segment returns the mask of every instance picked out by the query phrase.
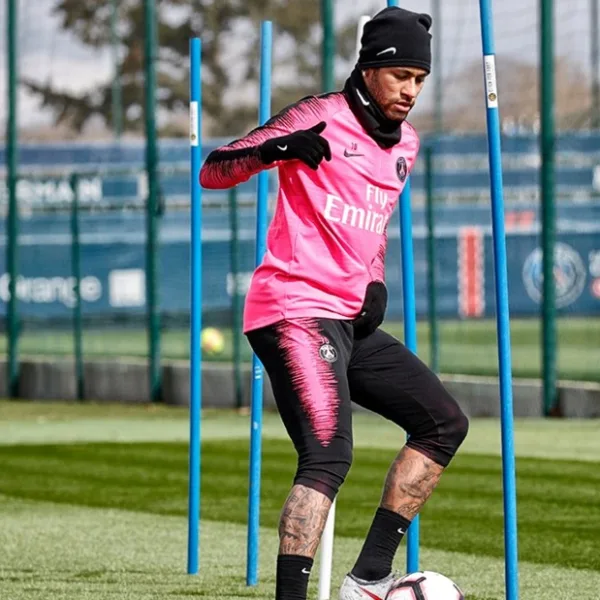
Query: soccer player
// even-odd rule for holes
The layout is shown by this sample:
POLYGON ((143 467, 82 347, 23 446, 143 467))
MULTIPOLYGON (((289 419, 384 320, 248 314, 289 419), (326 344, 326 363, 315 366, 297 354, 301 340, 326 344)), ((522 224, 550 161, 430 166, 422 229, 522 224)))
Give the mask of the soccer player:
POLYGON ((388 303, 384 269, 387 225, 420 149, 418 135, 406 119, 422 89, 431 66, 431 17, 391 6, 381 11, 364 26, 358 62, 341 91, 303 98, 245 136, 211 152, 202 167, 200 178, 204 188, 221 189, 238 185, 264 169, 278 168, 279 188, 276 209, 268 230, 266 255, 254 273, 245 302, 244 332, 269 376, 278 410, 298 455, 297 471, 278 524, 280 541, 276 569, 276 600, 306 600, 309 576, 328 512, 352 464, 353 448, 351 401, 399 425, 410 437, 389 468, 380 501, 358 558, 341 585, 340 600, 384 599, 393 579, 392 562, 402 538, 430 495, 468 432, 468 419, 434 373, 399 341, 380 329, 388 303))

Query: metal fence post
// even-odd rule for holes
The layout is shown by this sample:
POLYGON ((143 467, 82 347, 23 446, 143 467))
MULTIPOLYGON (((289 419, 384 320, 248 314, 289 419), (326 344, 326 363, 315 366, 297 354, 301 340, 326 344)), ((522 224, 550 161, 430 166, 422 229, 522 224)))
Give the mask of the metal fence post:
POLYGON ((78 400, 84 400, 84 375, 83 358, 82 335, 82 322, 81 301, 80 284, 81 280, 80 257, 79 212, 79 175, 73 174, 70 181, 73 196, 71 207, 71 266, 74 283, 73 289, 74 293, 73 322, 74 355, 76 382, 76 392, 78 400))

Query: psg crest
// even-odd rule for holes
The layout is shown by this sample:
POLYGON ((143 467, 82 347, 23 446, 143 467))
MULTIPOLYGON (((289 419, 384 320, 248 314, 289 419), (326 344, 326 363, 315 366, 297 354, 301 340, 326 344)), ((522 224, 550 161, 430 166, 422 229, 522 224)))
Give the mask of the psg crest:
MULTIPOLYGON (((556 304, 556 308, 563 308, 572 304, 581 296, 586 284, 587 271, 580 254, 573 248, 567 244, 558 242, 555 246, 554 257, 554 269, 556 304)), ((541 248, 536 248, 525 261, 522 272, 523 281, 528 294, 534 302, 541 304, 543 297, 543 253, 541 248)))
POLYGON ((335 348, 329 343, 325 343, 320 347, 319 352, 321 358, 325 361, 332 363, 337 360, 337 352, 335 348))
POLYGON ((403 157, 399 157, 396 163, 396 169, 397 175, 400 181, 403 182, 405 181, 408 173, 406 159, 403 157))

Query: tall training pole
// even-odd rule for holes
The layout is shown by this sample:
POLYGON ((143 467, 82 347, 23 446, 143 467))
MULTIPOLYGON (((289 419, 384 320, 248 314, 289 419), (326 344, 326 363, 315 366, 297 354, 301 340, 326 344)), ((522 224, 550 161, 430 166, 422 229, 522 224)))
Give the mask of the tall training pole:
MULTIPOLYGON (((404 335, 405 345, 409 350, 416 354, 417 350, 417 334, 414 267, 414 255, 412 239, 411 185, 410 177, 407 177, 404 188, 400 196, 400 230, 403 298, 404 335)), ((419 571, 419 545, 420 531, 419 516, 417 515, 412 521, 407 534, 407 573, 419 571)), ((398 0, 388 0, 388 6, 399 6, 398 0)))
MULTIPOLYGON (((258 580, 261 468, 263 401, 263 391, 264 369, 258 357, 253 352, 252 365, 250 456, 248 518, 247 547, 247 572, 246 577, 247 585, 252 586, 257 584, 258 580)), ((272 22, 264 21, 261 25, 260 92, 259 113, 259 124, 263 125, 271 116, 271 79, 272 57, 272 22)), ((269 182, 267 169, 258 174, 255 264, 256 268, 261 264, 266 248, 269 182)))
POLYGON ((501 423, 504 515, 506 600, 518 600, 517 510, 516 505, 516 473, 514 447, 512 377, 506 241, 505 236, 501 141, 500 123, 495 63, 495 52, 491 0, 480 0, 481 26, 486 104, 489 161, 491 189, 494 259, 500 394, 501 398, 501 423))
POLYGON ((202 105, 201 86, 201 40, 193 37, 190 41, 190 178, 191 198, 191 248, 190 295, 190 412, 188 516, 188 561, 187 570, 188 574, 196 574, 198 570, 200 510, 201 441, 202 360, 201 347, 202 312, 202 242, 201 238, 202 220, 202 189, 199 182, 199 177, 201 158, 202 105))

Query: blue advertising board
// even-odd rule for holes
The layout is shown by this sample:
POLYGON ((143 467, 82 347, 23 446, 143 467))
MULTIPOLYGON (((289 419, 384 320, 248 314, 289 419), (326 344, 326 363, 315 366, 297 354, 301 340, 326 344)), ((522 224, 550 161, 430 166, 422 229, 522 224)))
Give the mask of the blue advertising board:
MULTIPOLYGON (((142 210, 148 189, 144 172, 144 143, 118 144, 31 144, 20 147, 20 177, 18 190, 20 213, 18 297, 22 316, 45 318, 69 318, 73 303, 69 215, 73 195, 68 174, 79 172, 82 289, 83 315, 142 315, 145 310, 145 220, 142 210)), ((446 136, 435 141, 435 167, 436 285, 438 313, 445 318, 484 318, 494 314, 494 284, 486 136, 446 136)), ((581 133, 560 136, 557 141, 557 244, 555 274, 558 310, 575 314, 600 314, 600 143, 600 135, 581 133)), ((513 315, 530 316, 539 315, 542 280, 540 243, 539 170, 539 142, 534 136, 504 137, 503 142, 510 308, 513 315)), ((159 272, 160 305, 163 313, 187 316, 189 309, 189 147, 186 140, 161 140, 160 149, 162 215, 159 220, 160 241, 159 272)), ((206 311, 223 312, 229 309, 234 282, 230 266, 230 232, 226 192, 204 191, 203 254, 204 261, 203 304, 206 311)), ((418 161, 412 179, 417 309, 420 317, 427 315, 427 277, 423 161, 418 161)), ((245 291, 253 268, 256 180, 239 185, 240 260, 239 289, 245 291)), ((398 319, 402 316, 398 212, 389 224, 387 279, 390 290, 389 318, 398 319)), ((0 313, 4 313, 8 299, 8 276, 4 271, 6 256, 5 220, 0 217, 0 313)), ((7 197, 4 177, 4 148, 0 146, 0 215, 6 211, 7 197)), ((208 140, 203 149, 203 157, 214 147, 229 140, 208 140)), ((271 177, 271 202, 276 188, 276 177, 271 177)))
MULTIPOLYGON (((92 207, 106 205, 116 206, 143 205, 147 189, 144 172, 145 150, 144 141, 119 143, 72 143, 22 144, 19 149, 20 177, 18 192, 23 207, 58 206, 70 203, 69 175, 73 172, 80 173, 81 203, 92 207)), ((477 201, 484 202, 489 198, 489 180, 486 136, 479 134, 466 135, 447 135, 432 141, 423 136, 422 145, 431 144, 434 148, 434 186, 439 202, 460 203, 477 201)), ((559 197, 577 201, 588 200, 600 194, 600 135, 593 132, 574 132, 558 135, 556 142, 556 189, 559 197)), ((540 164, 539 141, 535 135, 503 136, 502 143, 506 203, 539 201, 540 164)), ((180 205, 189 202, 189 145, 187 139, 159 141, 160 190, 165 205, 175 204, 180 205)), ((418 160, 412 174, 412 189, 417 200, 422 201, 425 186, 422 160, 418 160)), ((7 194, 4 180, 5 150, 0 144, 0 208, 6 204, 7 194)), ((214 148, 231 140, 205 140, 202 150, 202 159, 214 148)), ((238 186, 241 194, 254 194, 256 187, 256 177, 238 186)), ((205 191, 205 199, 224 199, 222 191, 205 191)), ((271 191, 277 187, 276 177, 270 177, 271 191)))
MULTIPOLYGON (((144 314, 145 309, 145 247, 143 235, 122 235, 120 239, 91 234, 82 236, 81 253, 81 291, 84 315, 144 314)), ((445 318, 489 317, 495 314, 492 242, 490 233, 482 228, 460 228, 452 235, 442 235, 436 241, 436 286, 438 315, 445 318)), ((54 234, 42 238, 38 236, 21 244, 19 252, 20 273, 17 285, 21 314, 26 317, 70 317, 74 299, 68 234, 54 234)), ((560 234, 556 250, 557 305, 560 312, 582 315, 600 315, 600 236, 597 232, 560 234)), ((513 233, 507 237, 510 306, 513 316, 539 315, 542 280, 539 235, 534 233, 513 233)), ((161 240, 159 266, 160 305, 163 313, 187 317, 189 310, 189 236, 182 232, 179 240, 161 240)), ((230 266, 230 244, 228 236, 210 236, 203 244, 203 307, 206 312, 225 312, 230 308, 235 282, 230 266)), ((400 246, 398 235, 390 235, 386 274, 390 298, 388 318, 399 319, 402 315, 400 259, 400 246)), ((427 276, 426 241, 423 236, 414 237, 417 305, 421 318, 427 314, 427 276)), ((235 279, 242 295, 247 288, 253 268, 254 242, 246 232, 239 246, 240 271, 235 279)), ((0 313, 5 313, 8 298, 8 275, 0 270, 0 313)), ((0 265, 5 262, 5 247, 0 247, 0 265)))

